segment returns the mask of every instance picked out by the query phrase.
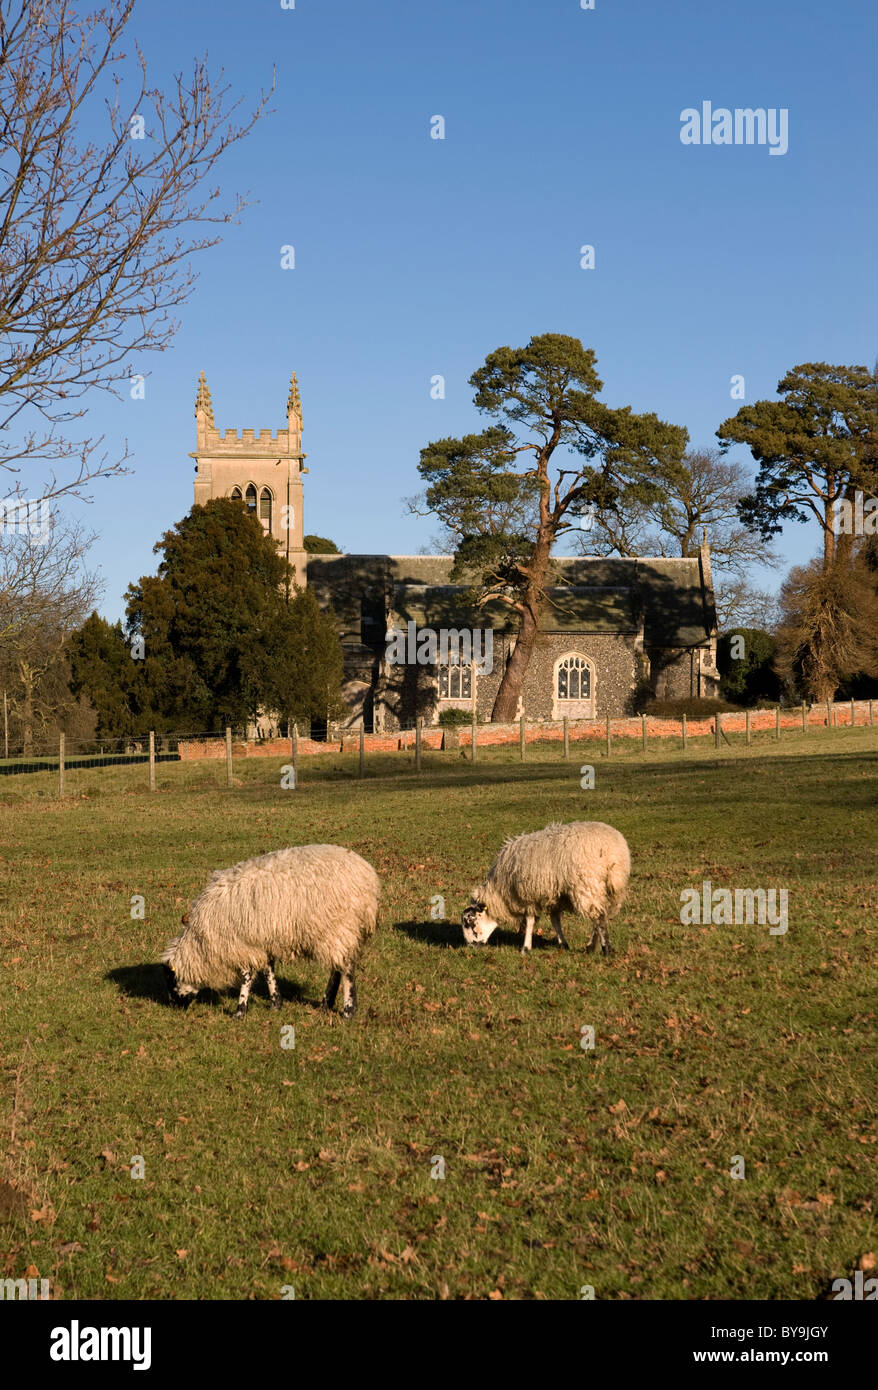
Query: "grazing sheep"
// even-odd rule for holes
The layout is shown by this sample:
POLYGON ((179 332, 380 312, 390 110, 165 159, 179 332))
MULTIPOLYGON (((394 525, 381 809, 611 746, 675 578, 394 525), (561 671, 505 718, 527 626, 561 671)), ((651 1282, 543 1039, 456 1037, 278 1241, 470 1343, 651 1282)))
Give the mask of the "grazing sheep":
POLYGON ((331 970, 322 1005, 330 1010, 343 980, 343 1017, 350 1018, 356 1009, 355 967, 362 949, 375 930, 381 886, 373 867, 355 853, 340 846, 319 844, 281 849, 215 872, 183 921, 185 930, 170 943, 162 958, 172 1003, 186 1006, 202 988, 224 989, 242 980, 235 1018, 244 1017, 254 976, 265 969, 272 1007, 280 1008, 281 1000, 274 974, 275 960, 304 956, 322 964, 331 970))
POLYGON ((625 897, 630 871, 630 854, 625 838, 615 828, 600 822, 579 821, 565 824, 555 823, 538 832, 518 835, 507 840, 495 859, 484 883, 473 891, 471 904, 463 911, 462 924, 465 942, 484 946, 500 920, 520 917, 525 935, 522 955, 531 951, 534 925, 540 913, 547 910, 559 944, 569 950, 562 931, 561 914, 563 910, 589 917, 594 925, 586 950, 591 953, 599 937, 603 954, 612 953, 605 922, 619 911, 625 897))

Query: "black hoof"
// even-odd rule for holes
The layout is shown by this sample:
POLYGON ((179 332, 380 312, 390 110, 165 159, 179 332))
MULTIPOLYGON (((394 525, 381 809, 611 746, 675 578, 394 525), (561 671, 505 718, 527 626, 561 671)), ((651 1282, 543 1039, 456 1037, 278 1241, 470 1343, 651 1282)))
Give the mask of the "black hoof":
POLYGON ((595 949, 595 941, 589 941, 586 945, 586 953, 593 953, 595 949))
POLYGON ((235 1020, 239 1020, 243 1019, 246 1015, 246 1010, 239 1010, 234 1013, 233 1017, 235 1020))
POLYGON ((571 949, 568 942, 566 940, 561 943, 562 949, 569 951, 571 949))
POLYGON ((282 1001, 280 997, 276 997, 271 1000, 271 1008, 275 1011, 279 1011, 282 1007, 282 1001))

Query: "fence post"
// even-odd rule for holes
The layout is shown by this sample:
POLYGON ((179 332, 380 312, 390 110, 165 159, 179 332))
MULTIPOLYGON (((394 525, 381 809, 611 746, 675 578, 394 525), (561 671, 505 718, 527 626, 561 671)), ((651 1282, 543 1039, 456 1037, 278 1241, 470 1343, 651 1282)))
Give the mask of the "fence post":
POLYGON ((776 709, 776 718, 775 733, 776 741, 780 739, 781 724, 780 719, 780 706, 778 705, 776 709))
POLYGON ((526 760, 526 717, 523 711, 520 718, 520 758, 522 762, 526 760))
POLYGON ((870 698, 869 703, 869 722, 870 726, 874 724, 873 711, 873 702, 870 698))
POLYGON ((563 755, 565 760, 569 758, 569 725, 568 716, 563 716, 563 755))
POLYGON ((421 717, 416 718, 415 737, 415 768, 417 772, 421 772, 421 734, 422 722, 421 717))
POLYGON ((474 710, 472 722, 471 741, 472 748, 471 753, 471 759, 474 764, 477 760, 477 717, 474 710))
POLYGON ((65 794, 65 735, 62 731, 59 736, 59 797, 63 798, 65 794))
POLYGON ((826 701, 827 717, 827 726, 829 730, 833 727, 833 706, 831 705, 829 700, 826 701))
POLYGON ((292 728, 291 749, 291 758, 293 769, 293 785, 298 790, 298 728, 295 721, 292 728))
POLYGON ((749 709, 747 709, 745 715, 746 742, 747 746, 751 744, 751 713, 749 709))
POLYGON ((359 770, 358 774, 361 779, 364 775, 365 734, 364 726, 361 725, 359 733, 359 770))
POLYGON ((153 793, 156 789, 155 762, 155 735, 154 731, 150 731, 149 736, 149 788, 153 793))
POLYGON ((803 701, 801 706, 802 728, 803 735, 807 733, 807 715, 805 702, 803 701))
POLYGON ((226 726, 225 732, 226 754, 227 778, 227 786, 231 787, 233 783, 232 780, 232 731, 230 726, 226 726))
POLYGON ((687 717, 684 712, 681 717, 682 733, 682 750, 685 754, 687 746, 687 717))
POLYGON ((852 697, 850 704, 851 704, 851 727, 853 728, 855 725, 855 702, 852 697))
POLYGON ((606 716, 606 755, 609 759, 611 755, 611 743, 610 720, 609 711, 606 716))
POLYGON ((647 730, 646 715, 641 713, 642 750, 643 752, 647 753, 647 730))
POLYGON ((721 729, 721 715, 718 711, 715 717, 715 725, 714 730, 715 748, 720 749, 721 729))

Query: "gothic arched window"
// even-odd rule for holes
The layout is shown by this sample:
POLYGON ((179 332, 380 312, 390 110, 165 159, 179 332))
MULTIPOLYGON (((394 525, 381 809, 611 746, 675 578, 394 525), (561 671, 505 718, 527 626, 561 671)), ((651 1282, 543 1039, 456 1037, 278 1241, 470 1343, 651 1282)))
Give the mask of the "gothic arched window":
POLYGON ((560 701, 579 701, 592 699, 592 667, 587 658, 578 654, 569 654, 560 660, 556 669, 556 698, 560 701))
POLYGON ((257 506, 257 495, 255 487, 251 483, 246 490, 246 502, 248 513, 256 514, 257 506))
POLYGON ((438 692, 440 700, 452 699, 469 700, 472 696, 472 668, 470 664, 460 664, 456 662, 450 662, 439 666, 439 679, 438 692))
POLYGON ((243 499, 242 493, 240 487, 236 486, 232 489, 231 498, 234 500, 242 501, 243 499))
POLYGON ((260 495, 259 508, 259 518, 265 528, 270 532, 272 525, 272 510, 273 500, 271 491, 267 487, 263 487, 260 495))

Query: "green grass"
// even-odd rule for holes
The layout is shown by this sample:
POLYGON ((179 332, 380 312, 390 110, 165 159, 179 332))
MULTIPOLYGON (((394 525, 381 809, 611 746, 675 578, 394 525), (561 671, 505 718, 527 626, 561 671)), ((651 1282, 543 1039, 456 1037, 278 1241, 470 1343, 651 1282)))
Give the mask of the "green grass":
POLYGON ((406 755, 368 756, 366 780, 355 780, 356 755, 302 759, 299 791, 280 790, 280 762, 236 760, 230 791, 223 763, 160 764, 152 797, 143 766, 69 771, 64 802, 50 772, 0 781, 3 1063, 0 1241, 4 1277, 51 1277, 54 1298, 278 1298, 291 1285, 297 1298, 576 1298, 587 1283, 599 1298, 816 1298, 878 1243, 875 1227, 878 932, 876 809, 878 730, 841 730, 724 746, 691 738, 685 759, 673 739, 644 756, 638 744, 573 744, 566 764, 557 745, 481 751, 477 768, 456 754, 426 753, 420 778, 406 755), (283 1014, 270 1013, 262 985, 243 1024, 230 1019, 231 998, 204 996, 184 1014, 168 1009, 155 961, 211 869, 286 844, 325 840, 348 844, 374 863, 385 885, 380 930, 360 970, 360 1012, 350 1024, 316 1011, 325 980, 308 962, 282 966, 283 1014), (525 962, 510 931, 481 952, 462 948, 459 910, 506 834, 572 818, 606 819, 628 836, 634 864, 629 902, 610 928, 615 957, 585 955, 586 924, 570 919, 566 954, 544 935, 525 962), (706 878, 717 887, 788 887, 790 930, 783 938, 757 926, 681 926, 680 892, 706 878), (596 766, 595 790, 580 789, 581 764, 596 766), (449 922, 431 920, 433 896, 443 895, 449 922), (295 1049, 281 1048, 281 1026, 295 1025, 295 1049), (595 1050, 580 1047, 582 1026, 595 1027, 595 1050), (145 919, 130 917, 134 894, 145 897, 145 919), (132 1156, 143 1156, 145 1178, 130 1177, 132 1156), (446 1178, 431 1179, 434 1155, 444 1158, 446 1178), (734 1155, 745 1159, 745 1179, 731 1178, 734 1155))

